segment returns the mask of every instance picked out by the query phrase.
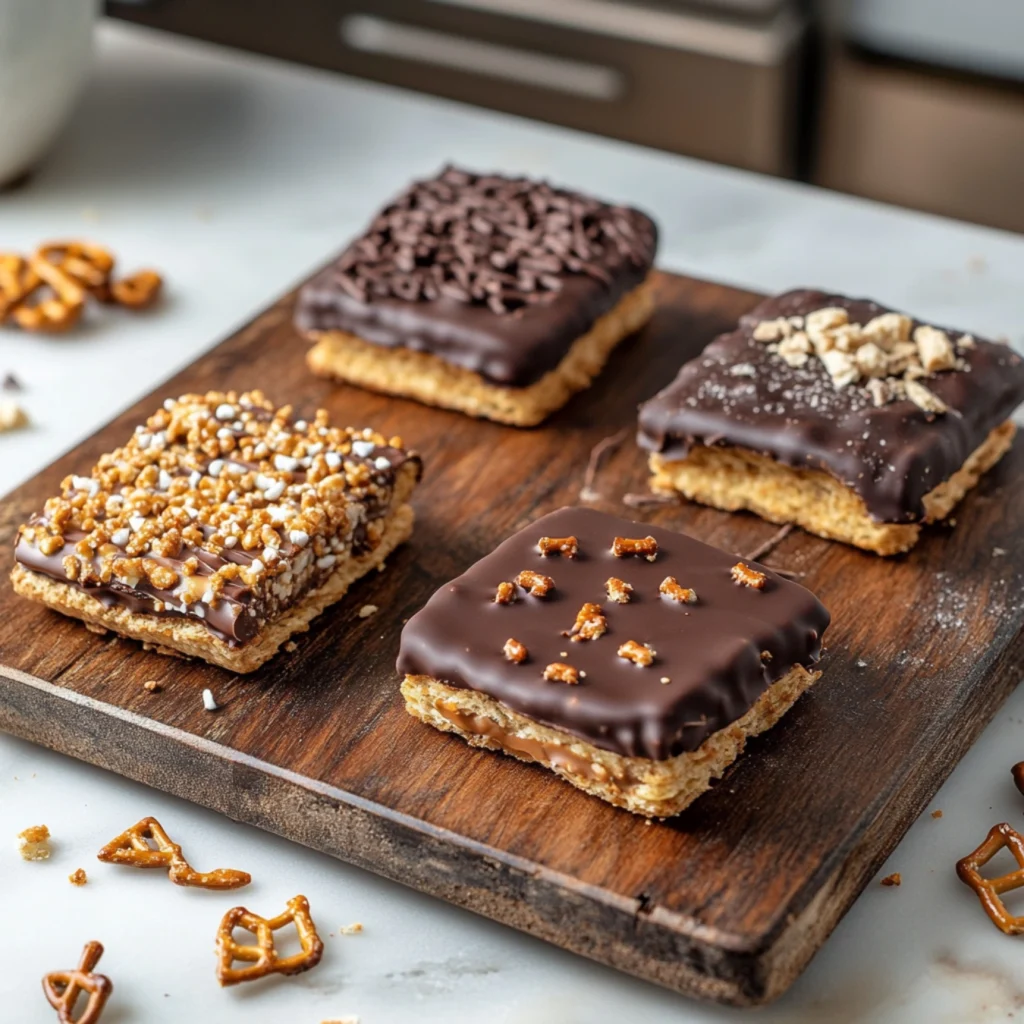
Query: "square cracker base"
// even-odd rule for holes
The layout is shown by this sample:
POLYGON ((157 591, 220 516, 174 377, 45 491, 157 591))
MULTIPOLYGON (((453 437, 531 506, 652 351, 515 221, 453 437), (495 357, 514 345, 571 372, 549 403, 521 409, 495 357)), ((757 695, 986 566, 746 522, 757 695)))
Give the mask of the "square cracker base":
POLYGON ((388 394, 415 399, 424 403, 520 427, 534 426, 565 404, 574 393, 584 390, 601 371, 615 346, 646 324, 654 309, 654 283, 651 275, 595 322, 589 331, 574 342, 559 364, 534 384, 520 389, 493 385, 478 374, 445 361, 433 354, 371 344, 352 334, 339 331, 309 332, 316 343, 309 351, 306 363, 315 374, 388 394))
MULTIPOLYGON (((684 459, 672 460, 655 453, 650 456, 651 487, 656 493, 681 494, 691 500, 727 511, 748 510, 771 522, 780 524, 793 523, 816 535, 847 543, 886 557, 908 551, 919 541, 922 525, 883 523, 871 518, 860 496, 826 472, 788 467, 763 454, 739 447, 708 447, 697 444, 684 459)), ((925 524, 942 520, 1010 448, 1017 428, 1010 420, 996 427, 956 472, 924 497, 925 524)))
POLYGON ((596 747, 574 735, 542 724, 512 710, 484 693, 450 686, 430 676, 407 675, 400 687, 409 713, 434 728, 459 735, 472 745, 500 751, 523 761, 542 764, 579 789, 639 815, 660 819, 678 814, 704 792, 740 755, 747 739, 770 729, 821 674, 796 666, 767 689, 742 718, 708 736, 699 748, 662 761, 626 756, 596 747))
POLYGON ((278 649, 293 635, 308 630, 310 622, 329 606, 342 598, 353 583, 374 569, 382 568, 387 556, 411 535, 414 518, 412 507, 400 503, 387 518, 385 531, 376 549, 357 558, 340 562, 337 570, 319 587, 265 626, 256 638, 245 645, 233 647, 210 632, 204 624, 194 619, 136 613, 124 607, 107 607, 88 593, 16 564, 11 574, 14 590, 22 596, 40 602, 61 613, 84 621, 89 629, 102 633, 108 631, 136 640, 162 654, 197 658, 239 674, 253 672, 277 653, 278 649))

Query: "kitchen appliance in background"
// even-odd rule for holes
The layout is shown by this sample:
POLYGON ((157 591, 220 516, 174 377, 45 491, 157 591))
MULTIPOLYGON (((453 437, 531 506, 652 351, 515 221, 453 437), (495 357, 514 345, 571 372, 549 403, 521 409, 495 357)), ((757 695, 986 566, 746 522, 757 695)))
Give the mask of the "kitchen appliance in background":
POLYGON ((814 181, 826 187, 1017 231, 1024 231, 1024 4, 1021 0, 849 0, 832 8, 814 181))
POLYGON ((795 0, 316 0, 108 0, 107 12, 143 24, 693 156, 775 174, 793 175, 799 163, 800 74, 806 23, 795 0))

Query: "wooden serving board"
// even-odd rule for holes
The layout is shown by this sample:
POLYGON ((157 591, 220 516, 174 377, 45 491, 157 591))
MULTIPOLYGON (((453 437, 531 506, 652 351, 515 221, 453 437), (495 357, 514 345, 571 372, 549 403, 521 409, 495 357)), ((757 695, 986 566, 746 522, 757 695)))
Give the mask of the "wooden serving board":
MULTIPOLYGON (((338 420, 400 434, 422 453, 427 471, 415 499, 418 521, 412 541, 297 640, 299 646, 248 677, 145 652, 134 642, 96 636, 79 624, 0 590, 0 727, 387 876, 607 964, 688 994, 739 1005, 766 1002, 791 983, 1015 685, 1022 668, 1024 445, 1019 444, 956 512, 957 527, 933 527, 911 555, 888 561, 794 531, 765 562, 800 573, 833 613, 823 678, 772 731, 756 740, 723 781, 674 821, 651 824, 573 789, 543 769, 471 747, 412 720, 402 707, 394 665, 402 623, 441 585, 537 516, 578 499, 588 455, 598 441, 623 429, 627 433, 597 476, 598 506, 622 515, 621 494, 645 490, 644 458, 631 440, 637 404, 670 380, 679 366, 759 299, 728 287, 662 275, 658 311, 649 328, 623 345, 595 385, 539 429, 523 431, 323 382, 304 369, 305 344, 292 332, 290 295, 5 499, 0 517, 0 572, 6 580, 14 530, 72 471, 85 472, 167 396, 210 389, 261 387, 303 415, 325 405, 338 420), (199 692, 211 686, 223 708, 206 713, 199 692), (356 614, 368 602, 382 609, 368 620, 356 614), (163 686, 157 695, 142 689, 151 678, 163 686)), ((745 555, 777 529, 753 517, 680 504, 633 515, 745 555)))

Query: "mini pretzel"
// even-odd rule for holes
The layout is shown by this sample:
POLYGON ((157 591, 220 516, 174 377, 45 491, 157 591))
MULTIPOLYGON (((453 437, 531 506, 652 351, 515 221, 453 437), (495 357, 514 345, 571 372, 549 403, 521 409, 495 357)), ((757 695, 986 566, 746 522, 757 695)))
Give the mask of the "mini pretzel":
POLYGON ((115 260, 109 250, 90 242, 49 242, 39 247, 36 255, 57 267, 99 298, 104 299, 109 295, 109 283, 115 260))
POLYGON ((113 300, 122 305, 133 308, 144 308, 153 304, 159 296, 162 286, 162 277, 156 272, 152 270, 142 270, 131 276, 112 282, 110 286, 110 294, 113 300))
POLYGON ((1000 930, 1009 935, 1024 934, 1024 917, 1012 916, 1000 896, 1004 893, 1024 886, 1024 837, 1008 824, 1004 823, 993 827, 983 843, 969 855, 956 863, 957 876, 974 891, 987 915, 1000 930), (1018 869, 1009 874, 987 879, 981 875, 980 868, 996 855, 1004 847, 1008 849, 1018 864, 1018 869))
POLYGON ((657 539, 650 535, 643 538, 628 538, 615 536, 611 549, 614 556, 618 558, 633 556, 640 556, 645 558, 649 561, 654 561, 658 551, 657 539))
POLYGON ((42 979, 44 993, 49 1003, 56 1010, 60 1024, 95 1024, 99 1019, 105 1004, 113 990, 113 985, 109 978, 93 971, 105 949, 98 941, 90 941, 85 946, 78 966, 75 970, 51 972, 42 979), (75 1005, 82 991, 88 995, 88 1001, 80 1016, 73 1017, 75 1005))
POLYGON ((241 907, 235 907, 226 913, 218 929, 216 943, 218 961, 216 973, 219 983, 224 986, 257 979, 273 973, 292 975, 311 969, 320 962, 324 948, 310 915, 308 900, 300 894, 288 901, 286 912, 267 920, 241 907), (301 952, 280 959, 274 946, 273 933, 293 922, 301 944, 301 952), (240 927, 256 935, 256 945, 240 945, 233 939, 233 929, 240 927), (239 968, 231 967, 236 960, 251 965, 239 968))
POLYGON ((0 254, 0 320, 4 319, 10 311, 16 307, 40 285, 40 278, 30 267, 27 260, 19 255, 11 253, 0 254))
POLYGON ((231 869, 218 869, 204 873, 196 872, 184 858, 180 845, 173 842, 158 821, 151 816, 143 819, 107 844, 98 853, 98 859, 104 862, 129 865, 140 868, 168 868, 169 879, 177 885, 219 890, 234 889, 250 884, 251 877, 248 873, 231 869))
POLYGON ((85 293, 82 287, 58 267, 35 254, 29 261, 29 269, 43 284, 48 285, 55 295, 32 304, 30 300, 32 293, 27 294, 13 309, 11 315, 23 329, 31 331, 63 331, 77 323, 84 307, 85 293))

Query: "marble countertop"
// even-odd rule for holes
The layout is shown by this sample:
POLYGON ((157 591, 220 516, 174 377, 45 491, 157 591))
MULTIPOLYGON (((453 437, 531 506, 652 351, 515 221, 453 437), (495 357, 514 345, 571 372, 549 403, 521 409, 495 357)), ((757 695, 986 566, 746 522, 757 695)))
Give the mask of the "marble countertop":
MULTIPOLYGON (((663 229, 661 266, 766 291, 807 284, 872 296, 925 317, 1024 344, 1024 239, 376 86, 106 23, 98 31, 96 67, 75 117, 49 159, 25 188, 0 196, 3 248, 27 250, 49 237, 86 236, 114 248, 126 269, 150 264, 166 272, 169 300, 153 314, 105 313, 68 338, 42 339, 5 331, 0 339, 0 374, 16 373, 33 427, 0 437, 0 489, 7 491, 147 391, 324 261, 405 180, 452 160, 478 167, 537 173, 651 210, 663 229)), ((29 744, 0 735, 0 835, 9 846, 0 886, 6 915, 0 1018, 21 1024, 54 1020, 37 981, 48 970, 72 966, 85 939, 100 938, 108 948, 102 966, 117 984, 103 1024, 266 1021, 311 1022, 358 1017, 364 1024, 477 1020, 562 1024, 636 1020, 696 1024, 740 1020, 745 1014, 693 1003, 313 852, 29 744), (221 992, 213 979, 212 932, 233 895, 177 889, 144 872, 119 871, 95 862, 97 847, 146 814, 157 815, 199 868, 242 866, 255 876, 243 902, 269 914, 298 891, 310 897, 328 949, 321 967, 298 978, 221 992), (55 854, 47 863, 22 863, 14 849, 14 833, 43 820, 55 835, 55 854), (74 889, 65 879, 78 866, 89 871, 89 885, 74 889), (342 935, 338 929, 359 920, 362 934, 342 935)), ((1020 824, 1024 801, 1010 783, 1009 766, 1023 757, 1024 692, 1017 692, 948 781, 921 818, 879 874, 902 873, 899 889, 871 884, 791 992, 756 1019, 766 1022, 987 1022, 1024 1016, 1019 943, 994 931, 952 869, 998 820, 1020 824)))

